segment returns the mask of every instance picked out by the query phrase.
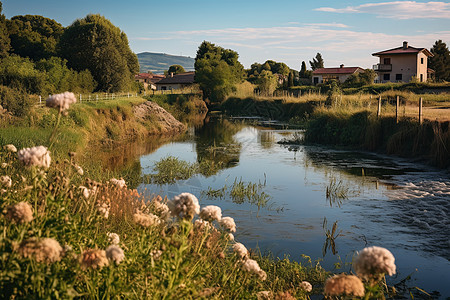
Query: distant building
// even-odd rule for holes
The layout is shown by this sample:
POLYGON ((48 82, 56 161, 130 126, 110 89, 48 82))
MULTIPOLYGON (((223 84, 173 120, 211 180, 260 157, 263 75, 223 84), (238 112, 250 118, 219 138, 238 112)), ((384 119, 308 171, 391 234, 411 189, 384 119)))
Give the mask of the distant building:
POLYGON ((165 76, 163 75, 154 74, 150 73, 140 73, 136 75, 135 76, 135 80, 144 84, 144 89, 147 90, 151 89, 152 90, 156 90, 156 88, 157 88, 155 84, 159 81, 165 78, 165 76))
POLYGON ((195 83, 194 76, 195 78, 195 72, 185 72, 187 73, 182 73, 174 75, 172 74, 165 78, 157 82, 156 85, 157 90, 171 90, 180 89, 191 86, 195 83))
POLYGON ((409 82, 415 78, 420 82, 426 82, 428 78, 428 73, 433 71, 428 72, 428 57, 434 56, 431 52, 425 48, 417 48, 409 46, 405 40, 402 47, 392 49, 374 53, 371 55, 380 57, 380 62, 372 67, 377 74, 376 82, 380 83, 391 82, 409 82))
POLYGON ((336 80, 342 83, 352 74, 363 73, 365 69, 358 67, 346 67, 342 64, 339 68, 321 68, 317 69, 312 72, 312 81, 314 85, 321 83, 325 83, 332 80, 336 80))

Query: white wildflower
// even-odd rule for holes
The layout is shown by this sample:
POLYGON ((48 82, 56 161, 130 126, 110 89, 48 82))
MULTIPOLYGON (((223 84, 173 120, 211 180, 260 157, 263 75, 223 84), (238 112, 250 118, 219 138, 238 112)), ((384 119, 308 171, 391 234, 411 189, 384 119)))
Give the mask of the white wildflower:
POLYGON ((24 257, 28 257, 33 258, 39 262, 53 263, 52 262, 60 261, 63 250, 59 243, 55 240, 51 238, 44 238, 40 240, 34 237, 22 241, 18 250, 20 254, 24 257))
POLYGON ((100 203, 102 204, 97 204, 97 211, 106 219, 108 219, 110 210, 110 206, 106 203, 100 203))
POLYGON ((336 275, 326 280, 324 290, 324 295, 328 296, 351 295, 359 297, 363 297, 365 295, 365 291, 364 286, 361 280, 357 276, 341 274, 342 275, 336 275))
POLYGON ((312 285, 307 281, 302 281, 300 285, 300 288, 306 292, 308 292, 308 293, 312 291, 312 285))
POLYGON ((261 280, 263 281, 267 279, 267 275, 266 272, 261 269, 259 265, 255 260, 251 259, 246 259, 248 260, 245 260, 242 266, 243 269, 248 272, 254 274, 258 275, 261 280))
POLYGON ((271 300, 275 297, 273 297, 273 293, 270 291, 261 291, 256 294, 257 298, 257 300, 271 300))
POLYGON ((7 144, 9 145, 6 145, 5 144, 4 149, 10 152, 14 152, 13 153, 17 152, 17 148, 12 144, 7 144))
POLYGON ((139 211, 133 215, 133 218, 134 222, 144 227, 149 227, 151 226, 160 224, 161 221, 159 217, 155 215, 150 213, 148 214, 143 213, 139 211))
POLYGON ((0 183, 3 187, 10 188, 12 185, 12 181, 10 177, 6 175, 0 177, 0 183))
POLYGON ((171 215, 186 219, 192 220, 195 215, 199 213, 200 207, 198 200, 195 196, 189 193, 183 193, 174 197, 174 200, 168 201, 168 206, 171 212, 171 215))
POLYGON ((164 203, 157 199, 152 200, 152 202, 154 205, 154 209, 156 214, 158 214, 161 218, 166 220, 169 217, 170 213, 169 207, 164 203))
POLYGON ((59 94, 55 94, 49 97, 46 101, 46 106, 49 107, 56 108, 61 112, 69 109, 69 108, 72 103, 76 103, 76 99, 75 95, 71 92, 66 92, 59 94))
POLYGON ((113 178, 109 180, 110 183, 118 187, 119 188, 125 188, 127 187, 126 184, 125 180, 123 178, 119 179, 113 178))
POLYGON ((222 217, 220 221, 220 226, 221 224, 222 228, 230 232, 236 232, 236 225, 233 218, 229 217, 222 217))
POLYGON ((18 159, 23 162, 25 166, 35 166, 47 168, 50 166, 51 160, 50 154, 48 150, 45 146, 36 146, 34 147, 21 149, 18 153, 18 159))
POLYGON ((1 169, 2 167, 3 169, 9 167, 9 164, 7 163, 1 163, 0 167, 1 165, 1 169))
POLYGON ((109 232, 107 233, 108 239, 108 240, 111 244, 116 245, 118 245, 120 242, 120 238, 118 234, 117 233, 113 233, 109 232))
POLYGON ((233 249, 236 254, 239 258, 243 259, 247 258, 249 253, 248 252, 247 248, 241 243, 236 243, 233 245, 233 249))
POLYGON ((125 257, 123 249, 116 245, 110 245, 106 250, 106 256, 109 260, 114 261, 117 265, 121 263, 125 257))
POLYGON ((201 209, 201 211, 199 215, 203 220, 213 222, 211 221, 217 220, 215 221, 220 221, 222 214, 221 208, 217 206, 211 205, 210 205, 201 209))
POLYGON ((230 241, 234 241, 234 239, 235 239, 233 234, 232 233, 228 233, 227 237, 230 241))
POLYGON ((353 268, 358 276, 363 279, 368 280, 374 277, 376 278, 381 275, 387 274, 391 276, 396 273, 395 259, 391 252, 387 249, 380 247, 374 246, 365 248, 360 252, 357 255, 353 264, 353 268))
POLYGON ((86 199, 88 199, 91 195, 93 191, 84 186, 79 186, 79 189, 81 189, 83 197, 86 199))
POLYGON ((108 266, 109 264, 108 258, 106 257, 106 253, 104 250, 94 249, 87 249, 89 250, 85 250, 82 254, 81 261, 81 267, 84 271, 88 268, 96 269, 100 269, 105 266, 108 266))
POLYGON ((80 166, 76 164, 74 166, 78 174, 82 176, 84 173, 84 171, 81 166, 80 166))
POLYGON ((32 208, 30 204, 26 202, 19 202, 19 203, 12 205, 7 208, 7 213, 6 218, 18 224, 31 222, 33 219, 33 215, 32 208))
POLYGON ((161 250, 157 249, 154 250, 153 249, 150 253, 150 255, 154 260, 158 260, 161 256, 163 252, 161 250))

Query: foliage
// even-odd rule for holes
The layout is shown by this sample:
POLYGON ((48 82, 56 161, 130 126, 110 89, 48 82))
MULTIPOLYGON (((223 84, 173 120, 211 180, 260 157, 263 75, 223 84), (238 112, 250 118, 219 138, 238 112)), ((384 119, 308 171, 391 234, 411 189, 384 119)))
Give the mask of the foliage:
POLYGON ((27 58, 22 58, 16 55, 11 55, 0 61, 0 85, 4 85, 14 89, 23 90, 31 94, 38 94, 42 93, 45 89, 45 73, 40 72, 34 68, 35 66, 31 60, 27 58))
POLYGON ((7 29, 5 16, 2 13, 2 2, 0 2, 0 59, 7 56, 10 48, 10 40, 7 29))
POLYGON ((324 68, 324 61, 320 53, 317 53, 315 57, 312 61, 309 61, 311 68, 313 71, 320 68, 324 68))
POLYGON ((360 87, 365 85, 369 85, 373 84, 374 80, 377 76, 374 70, 372 69, 365 69, 363 73, 356 73, 351 75, 346 79, 344 83, 344 87, 360 87))
POLYGON ((46 59, 57 55, 57 45, 64 30, 62 25, 52 19, 37 15, 27 15, 23 16, 15 16, 8 20, 7 23, 8 30, 11 41, 12 52, 23 57, 27 57, 34 61, 46 58, 46 59))
POLYGON ((177 75, 175 74, 185 73, 185 70, 183 66, 179 65, 171 65, 168 70, 167 72, 169 75, 172 74, 177 75))
POLYGON ((195 68, 196 72, 195 77, 195 81, 200 84, 200 88, 203 92, 204 99, 208 99, 213 102, 220 102, 226 99, 226 97, 234 88, 234 86, 242 81, 243 73, 243 66, 238 60, 238 53, 232 50, 223 48, 206 41, 204 41, 199 47, 196 57, 195 64, 195 68))
POLYGON ((0 106, 6 109, 14 115, 19 117, 27 115, 31 108, 33 104, 33 102, 29 96, 29 95, 24 92, 20 90, 15 89, 0 85, 0 106))
POLYGON ((257 84, 260 91, 262 95, 269 96, 273 95, 273 93, 277 87, 279 85, 278 84, 277 76, 271 73, 273 72, 266 70, 262 70, 257 79, 255 82, 257 84))
POLYGON ((434 56, 429 58, 429 67, 435 71, 435 76, 437 81, 450 81, 450 52, 446 44, 441 40, 437 40, 433 46, 430 50, 434 56))
POLYGON ((85 18, 77 20, 65 30, 61 38, 60 43, 61 54, 68 62, 68 66, 78 71, 89 70, 98 84, 97 91, 116 92, 133 88, 134 76, 139 70, 139 66, 137 56, 131 51, 126 34, 104 17, 99 15, 87 15, 85 18))

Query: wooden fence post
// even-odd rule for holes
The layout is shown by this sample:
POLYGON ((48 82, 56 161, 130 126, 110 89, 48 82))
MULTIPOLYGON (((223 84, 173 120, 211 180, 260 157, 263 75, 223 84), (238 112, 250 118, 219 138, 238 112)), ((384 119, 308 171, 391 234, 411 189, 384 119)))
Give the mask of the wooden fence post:
POLYGON ((396 122, 398 125, 399 121, 399 97, 397 94, 396 99, 396 122))
POLYGON ((39 96, 39 103, 40 107, 42 103, 42 98, 43 97, 39 96))
POLYGON ((378 119, 381 115, 381 96, 379 96, 378 101, 377 115, 378 119))
POLYGON ((82 95, 81 94, 79 95, 80 103, 82 102, 82 95))
POLYGON ((422 124, 423 122, 423 112, 422 110, 423 100, 421 96, 419 99, 419 124, 422 124))

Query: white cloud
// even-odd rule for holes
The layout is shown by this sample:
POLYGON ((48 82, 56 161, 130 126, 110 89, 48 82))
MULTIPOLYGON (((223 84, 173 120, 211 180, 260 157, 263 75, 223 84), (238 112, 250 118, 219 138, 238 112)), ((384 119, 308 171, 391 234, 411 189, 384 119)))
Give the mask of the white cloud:
POLYGON ((343 8, 339 8, 323 7, 315 9, 317 11, 340 13, 363 13, 374 14, 382 18, 407 19, 430 18, 437 18, 450 19, 450 3, 440 2, 432 2, 432 1, 424 3, 413 1, 396 1, 392 2, 372 3, 363 4, 358 6, 350 6, 343 8))
POLYGON ((336 23, 311 23, 307 24, 304 25, 306 25, 316 27, 325 27, 342 28, 349 28, 349 26, 344 24, 336 23))

